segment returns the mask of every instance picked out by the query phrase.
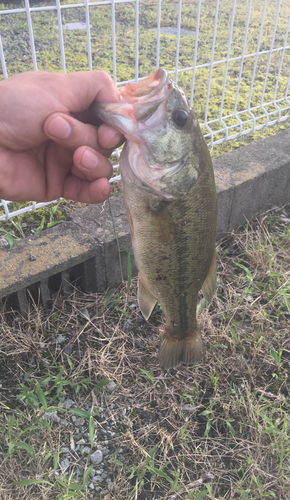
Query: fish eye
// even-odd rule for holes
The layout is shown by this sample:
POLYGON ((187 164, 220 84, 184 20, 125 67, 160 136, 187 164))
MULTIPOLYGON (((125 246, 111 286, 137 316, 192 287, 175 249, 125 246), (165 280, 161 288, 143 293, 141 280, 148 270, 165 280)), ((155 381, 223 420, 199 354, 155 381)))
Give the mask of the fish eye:
POLYGON ((188 118, 188 113, 183 109, 180 108, 175 111, 174 112, 172 116, 173 121, 176 125, 180 127, 184 127, 186 125, 188 118))

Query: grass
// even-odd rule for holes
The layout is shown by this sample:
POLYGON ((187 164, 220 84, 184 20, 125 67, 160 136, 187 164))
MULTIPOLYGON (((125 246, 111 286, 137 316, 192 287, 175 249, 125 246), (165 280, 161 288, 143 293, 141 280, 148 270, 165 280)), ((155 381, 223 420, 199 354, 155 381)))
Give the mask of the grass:
POLYGON ((84 418, 90 450, 99 431, 98 408, 111 404, 116 436, 110 440, 114 450, 110 455, 109 466, 116 485, 109 493, 110 500, 161 500, 168 499, 258 500, 268 498, 288 499, 290 494, 290 412, 289 395, 290 335, 290 209, 289 205, 281 209, 271 210, 222 240, 218 246, 218 288, 212 304, 200 312, 199 319, 205 350, 204 362, 194 367, 181 367, 163 373, 158 364, 159 331, 164 322, 160 308, 156 308, 149 323, 143 319, 136 305, 136 281, 104 294, 85 294, 76 289, 67 300, 56 294, 49 317, 32 302, 27 321, 12 311, 1 316, 0 335, 0 382, 2 386, 0 421, 0 489, 3 500, 89 498, 88 481, 90 461, 78 458, 66 474, 60 470, 61 446, 70 446, 70 434, 65 426, 42 419, 44 412, 57 410, 60 417, 68 422, 73 410, 84 418), (57 349, 53 339, 61 333, 72 348, 69 355, 57 349), (65 410, 62 406, 63 397, 71 397, 77 401, 79 409, 65 410), (108 397, 104 389, 108 381, 114 381, 119 388, 108 397), (77 479, 73 474, 77 463, 82 466, 82 476, 77 479), (82 310, 88 308, 91 320, 84 320, 82 310), (126 413, 120 418, 119 408, 126 408, 126 413))

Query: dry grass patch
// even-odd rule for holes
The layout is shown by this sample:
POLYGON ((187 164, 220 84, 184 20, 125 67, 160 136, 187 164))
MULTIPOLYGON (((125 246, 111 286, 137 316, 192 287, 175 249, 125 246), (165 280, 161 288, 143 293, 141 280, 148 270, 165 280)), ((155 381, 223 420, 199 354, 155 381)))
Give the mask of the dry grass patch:
POLYGON ((259 500, 266 498, 290 499, 290 407, 289 402, 290 330, 290 205, 281 210, 273 210, 236 231, 218 244, 218 284, 217 293, 210 307, 205 309, 201 300, 199 321, 204 340, 205 354, 203 363, 193 367, 184 367, 163 372, 158 365, 159 331, 163 323, 161 310, 157 307, 148 323, 143 319, 137 307, 136 281, 132 280, 132 287, 121 286, 110 295, 85 294, 76 289, 67 300, 55 295, 50 316, 45 315, 41 308, 32 303, 28 320, 24 320, 15 313, 2 314, 0 330, 1 383, 0 448, 0 497, 4 499, 42 499, 90 498, 154 500, 169 499, 259 500), (102 434, 109 427, 111 434, 106 436, 109 452, 103 464, 114 483, 104 494, 89 487, 90 457, 96 443, 102 443, 102 434), (74 410, 63 411, 63 400, 73 398, 84 417, 84 431, 91 451, 86 455, 76 450, 74 429, 70 428, 74 410), (61 468, 61 448, 65 445, 70 449, 70 467, 64 472, 61 468), (56 411, 62 422, 43 420, 44 411, 56 411), (117 387, 110 393, 105 390, 107 381, 113 381, 117 387), (34 484, 14 486, 14 481, 37 480, 34 484), (81 476, 76 477, 76 469, 81 470, 81 476))

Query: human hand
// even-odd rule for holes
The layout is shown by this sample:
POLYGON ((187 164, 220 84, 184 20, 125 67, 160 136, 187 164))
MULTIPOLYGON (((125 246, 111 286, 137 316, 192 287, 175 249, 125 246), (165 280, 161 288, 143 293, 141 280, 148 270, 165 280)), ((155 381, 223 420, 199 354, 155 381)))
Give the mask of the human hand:
POLYGON ((109 180, 112 174, 112 166, 108 159, 112 151, 122 140, 122 136, 111 127, 101 124, 98 128, 90 123, 90 105, 95 100, 99 102, 119 102, 119 91, 108 74, 102 71, 94 71, 65 74, 51 74, 47 72, 28 72, 16 75, 0 82, 0 198, 13 201, 49 201, 61 197, 86 203, 98 203, 108 199, 110 192, 109 180))

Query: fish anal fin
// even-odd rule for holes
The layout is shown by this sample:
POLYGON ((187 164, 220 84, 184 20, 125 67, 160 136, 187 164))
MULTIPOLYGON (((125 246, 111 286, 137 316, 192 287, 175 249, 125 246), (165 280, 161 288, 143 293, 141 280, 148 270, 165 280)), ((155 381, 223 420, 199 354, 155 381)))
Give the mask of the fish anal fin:
POLYGON ((137 296, 139 307, 145 319, 148 320, 157 301, 157 300, 148 289, 144 283, 139 272, 138 285, 138 289, 137 296))
POLYGON ((163 336, 160 347, 159 360, 161 367, 165 369, 173 368, 182 363, 191 364, 195 364, 201 361, 203 356, 203 347, 201 335, 198 327, 197 326, 193 333, 188 337, 179 339, 177 338, 171 338, 168 334, 163 336))
POLYGON ((216 286, 216 253, 214 250, 214 253, 208 273, 204 282, 202 285, 201 290, 208 304, 209 303, 210 303, 212 299, 215 292, 216 286))

